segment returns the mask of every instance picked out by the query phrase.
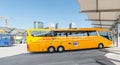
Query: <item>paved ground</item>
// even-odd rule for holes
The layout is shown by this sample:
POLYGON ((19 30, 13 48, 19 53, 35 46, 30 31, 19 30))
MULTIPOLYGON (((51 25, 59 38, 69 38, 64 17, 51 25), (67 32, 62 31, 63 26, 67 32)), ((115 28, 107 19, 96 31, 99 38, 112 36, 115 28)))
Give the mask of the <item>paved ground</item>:
POLYGON ((13 46, 9 47, 0 47, 0 58, 11 56, 23 53, 27 53, 26 46, 26 44, 14 44, 13 46))
MULTIPOLYGON (((111 48, 107 48, 100 51, 107 52, 109 53, 105 54, 106 59, 104 59, 111 62, 115 65, 120 65, 120 48, 115 47, 111 48)), ((103 58, 101 62, 107 65, 110 65, 110 63, 106 63, 103 59, 105 58, 103 58)))
POLYGON ((26 50, 26 45, 24 44, 18 44, 20 45, 15 45, 12 47, 0 47, 0 65, 120 65, 120 48, 114 48, 98 49, 89 49, 85 50, 73 51, 69 51, 61 53, 28 53, 26 50))

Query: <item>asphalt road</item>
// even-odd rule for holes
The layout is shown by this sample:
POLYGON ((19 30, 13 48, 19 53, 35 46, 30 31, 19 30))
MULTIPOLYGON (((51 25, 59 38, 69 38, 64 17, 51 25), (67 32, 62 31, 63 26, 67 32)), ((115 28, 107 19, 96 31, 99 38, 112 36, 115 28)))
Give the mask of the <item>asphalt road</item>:
MULTIPOLYGON (((88 49, 86 50, 72 51, 68 51, 61 53, 24 53, 17 55, 7 57, 1 58, 0 59, 0 65, 103 65, 98 63, 97 64, 97 60, 104 58, 106 58, 105 55, 109 52, 103 52, 107 50, 103 49, 88 49)), ((112 63, 111 61, 111 65, 115 65, 112 63)))

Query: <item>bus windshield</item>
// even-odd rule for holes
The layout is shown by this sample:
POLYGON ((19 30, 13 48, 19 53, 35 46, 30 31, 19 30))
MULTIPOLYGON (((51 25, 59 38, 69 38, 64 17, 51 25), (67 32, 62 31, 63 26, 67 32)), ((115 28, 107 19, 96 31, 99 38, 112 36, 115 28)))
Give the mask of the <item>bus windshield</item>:
POLYGON ((101 36, 110 40, 112 40, 111 34, 112 33, 108 32, 99 31, 100 35, 101 36))
POLYGON ((31 35, 34 37, 45 36, 53 36, 53 32, 51 31, 46 30, 42 31, 31 31, 31 35))

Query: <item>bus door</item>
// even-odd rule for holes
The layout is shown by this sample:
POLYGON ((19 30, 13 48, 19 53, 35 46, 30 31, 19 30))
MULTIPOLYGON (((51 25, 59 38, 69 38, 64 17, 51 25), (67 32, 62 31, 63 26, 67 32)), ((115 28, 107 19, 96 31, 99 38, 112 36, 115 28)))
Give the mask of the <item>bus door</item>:
POLYGON ((66 49, 65 50, 67 49, 66 38, 66 34, 67 36, 66 32, 62 31, 55 31, 54 34, 54 43, 55 47, 62 46, 66 49))
POLYGON ((74 35, 77 33, 73 32, 69 32, 67 38, 67 43, 68 45, 70 50, 73 50, 78 48, 79 46, 79 41, 76 39, 80 38, 74 35))
POLYGON ((96 31, 88 31, 89 43, 88 42, 89 48, 95 48, 97 45, 98 47, 99 41, 98 35, 96 31))
POLYGON ((91 42, 88 35, 87 31, 80 31, 77 36, 79 36, 79 43, 80 43, 79 47, 80 49, 83 48, 89 48, 89 43, 91 42))

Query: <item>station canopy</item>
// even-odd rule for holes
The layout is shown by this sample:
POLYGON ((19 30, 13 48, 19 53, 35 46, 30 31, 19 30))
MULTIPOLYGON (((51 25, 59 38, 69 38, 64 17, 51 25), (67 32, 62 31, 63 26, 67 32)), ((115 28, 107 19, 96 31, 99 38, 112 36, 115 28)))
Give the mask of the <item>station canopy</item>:
POLYGON ((19 35, 19 36, 27 34, 25 33, 27 32, 23 29, 12 28, 6 27, 0 27, 0 30, 4 30, 6 32, 11 34, 12 35, 19 35))
POLYGON ((117 20, 120 20, 119 17, 120 19, 120 0, 78 0, 78 1, 80 5, 80 11, 86 13, 87 14, 89 19, 88 20, 92 21, 92 25, 94 25, 94 27, 98 27, 111 28, 113 27, 115 23, 120 22, 117 20))

